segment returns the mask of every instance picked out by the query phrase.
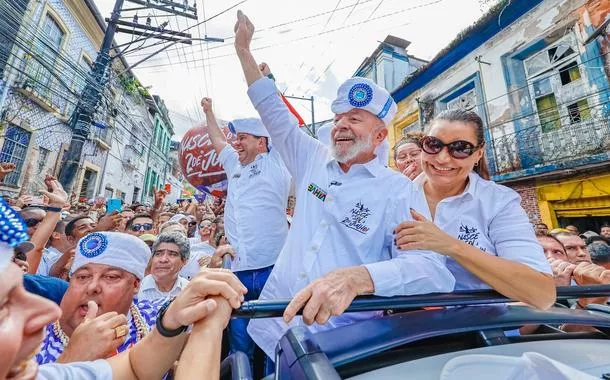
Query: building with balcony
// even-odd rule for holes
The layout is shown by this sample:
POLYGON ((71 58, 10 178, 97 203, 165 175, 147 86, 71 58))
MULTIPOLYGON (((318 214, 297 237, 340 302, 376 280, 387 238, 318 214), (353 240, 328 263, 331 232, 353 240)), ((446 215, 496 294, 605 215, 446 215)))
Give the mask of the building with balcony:
POLYGON ((434 116, 443 110, 458 107, 476 111, 485 123, 485 153, 494 180, 513 188, 521 194, 524 206, 533 222, 542 221, 553 227, 575 224, 582 230, 598 230, 601 223, 610 221, 610 111, 608 21, 610 17, 610 2, 598 0, 533 0, 529 1, 501 1, 471 27, 463 32, 431 61, 407 79, 392 94, 398 105, 398 112, 391 128, 391 134, 395 139, 408 131, 425 129, 434 116))
MULTIPOLYGON (((44 174, 58 175, 72 136, 68 121, 76 106, 87 83, 91 81, 90 72, 103 39, 106 26, 104 20, 92 0, 51 0, 43 2, 24 2, 18 10, 19 1, 0 3, 0 13, 18 32, 10 38, 1 40, 3 51, 9 51, 8 59, 1 62, 5 67, 0 85, 0 125, 4 130, 0 138, 0 161, 14 162, 18 168, 0 185, 0 192, 15 195, 34 192, 43 186, 44 174)), ((128 203, 142 201, 146 171, 155 125, 149 113, 148 94, 131 72, 118 76, 128 65, 123 58, 112 60, 108 81, 90 127, 89 137, 84 146, 72 194, 74 198, 91 198, 101 196, 121 198, 128 203)))

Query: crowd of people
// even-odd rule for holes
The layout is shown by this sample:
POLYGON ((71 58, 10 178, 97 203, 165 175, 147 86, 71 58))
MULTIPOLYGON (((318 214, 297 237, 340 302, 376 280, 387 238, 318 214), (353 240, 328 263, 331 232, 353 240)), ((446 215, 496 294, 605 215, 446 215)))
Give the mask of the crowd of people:
MULTIPOLYGON (((557 285, 610 283, 609 226, 602 227, 601 236, 564 230, 541 231, 542 225, 532 226, 515 191, 490 181, 484 154, 483 122, 475 113, 461 110, 442 111, 430 124, 425 133, 408 135, 393 147, 397 171, 387 167, 387 129, 398 108, 387 91, 366 78, 350 78, 340 85, 331 111, 336 115, 324 142, 305 135, 281 98, 269 66, 255 60, 249 48, 255 26, 239 11, 234 45, 248 86, 248 95, 261 118, 235 119, 228 125, 238 139, 230 144, 215 119, 212 98, 201 99, 210 139, 229 180, 227 196, 200 202, 188 199, 173 205, 165 203, 166 191, 154 189, 154 205, 133 204, 107 213, 105 199, 73 204, 57 180, 49 175, 40 194, 9 198, 0 204, 0 335, 0 376, 13 379, 33 377, 39 364, 39 378, 119 379, 146 378, 218 378, 224 328, 231 352, 243 351, 253 362, 257 346, 264 352, 260 374, 273 373, 275 345, 290 326, 305 324, 315 331, 327 330, 379 315, 375 312, 343 313, 356 296, 371 294, 386 296, 450 292, 456 289, 492 288, 511 298, 537 308, 548 308, 555 302, 557 285), (291 298, 283 317, 252 320, 230 318, 232 310, 249 300, 291 298), (222 268, 225 257, 230 257, 230 268, 222 268)), ((575 300, 574 307, 607 300, 575 300)), ((0 178, 15 168, 0 165, 0 178)))

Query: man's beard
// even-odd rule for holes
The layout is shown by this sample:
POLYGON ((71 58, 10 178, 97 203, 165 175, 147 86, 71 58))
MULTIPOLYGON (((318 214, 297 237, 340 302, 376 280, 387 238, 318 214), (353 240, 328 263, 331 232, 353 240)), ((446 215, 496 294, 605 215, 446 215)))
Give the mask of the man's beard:
POLYGON ((336 142, 331 143, 331 153, 334 158, 340 163, 345 163, 350 161, 357 157, 358 155, 367 150, 372 150, 373 142, 373 137, 371 133, 367 138, 355 138, 355 143, 343 153, 340 153, 337 151, 336 142))

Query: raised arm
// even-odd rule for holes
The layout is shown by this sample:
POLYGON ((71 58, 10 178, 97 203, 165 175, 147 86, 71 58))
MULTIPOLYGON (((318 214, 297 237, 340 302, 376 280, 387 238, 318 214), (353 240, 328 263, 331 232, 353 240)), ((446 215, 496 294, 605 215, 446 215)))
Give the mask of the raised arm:
MULTIPOLYGON (((262 121, 269 133, 274 147, 280 154, 286 166, 296 183, 300 183, 301 178, 308 166, 303 163, 311 163, 317 159, 325 160, 328 156, 328 151, 321 143, 299 130, 297 120, 284 103, 281 98, 277 88, 272 80, 263 76, 250 50, 250 44, 254 30, 254 26, 240 10, 235 28, 236 35, 235 40, 235 46, 248 86, 248 94, 262 121)), ((268 71, 268 65, 262 68, 268 71)))
MULTIPOLYGON (((41 222, 31 238, 31 241, 34 247, 27 255, 27 261, 29 265, 28 272, 32 274, 36 273, 42 257, 42 253, 61 216, 60 212, 47 210, 46 216, 41 222)), ((41 191, 49 200, 49 207, 61 210, 65 205, 67 201, 67 195, 57 180, 51 176, 46 176, 45 181, 48 191, 41 191)))
POLYGON ((215 150, 218 155, 224 149, 227 144, 226 138, 224 134, 218 125, 215 115, 213 111, 212 103, 212 99, 206 97, 201 100, 201 105, 205 114, 208 128, 208 134, 215 150))
MULTIPOLYGON (((194 324, 192 344, 199 350, 201 355, 191 360, 192 350, 187 347, 187 356, 183 356, 180 361, 181 365, 196 368, 198 372, 189 378, 218 378, 218 363, 221 357, 218 349, 225 324, 217 321, 228 321, 231 308, 239 308, 247 290, 232 273, 216 269, 209 269, 199 273, 168 307, 160 322, 165 330, 173 330, 194 324), (207 369, 214 369, 215 373, 207 369)), ((178 358, 186 340, 187 334, 183 333, 171 338, 162 336, 155 328, 131 349, 108 359, 115 380, 149 379, 161 379, 178 358)))
POLYGON ((248 87, 250 87, 255 82, 263 76, 256 61, 250 51, 250 44, 255 30, 254 26, 247 16, 240 11, 237 14, 238 19, 234 29, 236 35, 235 38, 235 49, 243 70, 248 87))

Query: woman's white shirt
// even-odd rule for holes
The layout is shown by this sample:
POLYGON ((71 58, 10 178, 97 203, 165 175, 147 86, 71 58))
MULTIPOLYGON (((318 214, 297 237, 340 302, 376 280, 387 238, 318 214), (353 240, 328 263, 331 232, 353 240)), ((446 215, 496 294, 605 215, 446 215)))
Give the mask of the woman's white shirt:
MULTIPOLYGON (((468 185, 462 194, 444 199, 436 207, 434 222, 441 230, 489 254, 524 264, 540 272, 552 275, 552 270, 544 255, 543 250, 536 238, 533 227, 521 205, 521 197, 512 189, 481 178, 477 173, 470 173, 468 185)), ((490 287, 468 271, 449 256, 447 266, 456 279, 455 290, 490 288, 490 287)), ((423 189, 425 173, 414 179, 415 203, 419 206, 415 209, 431 220, 432 220, 423 189)))

